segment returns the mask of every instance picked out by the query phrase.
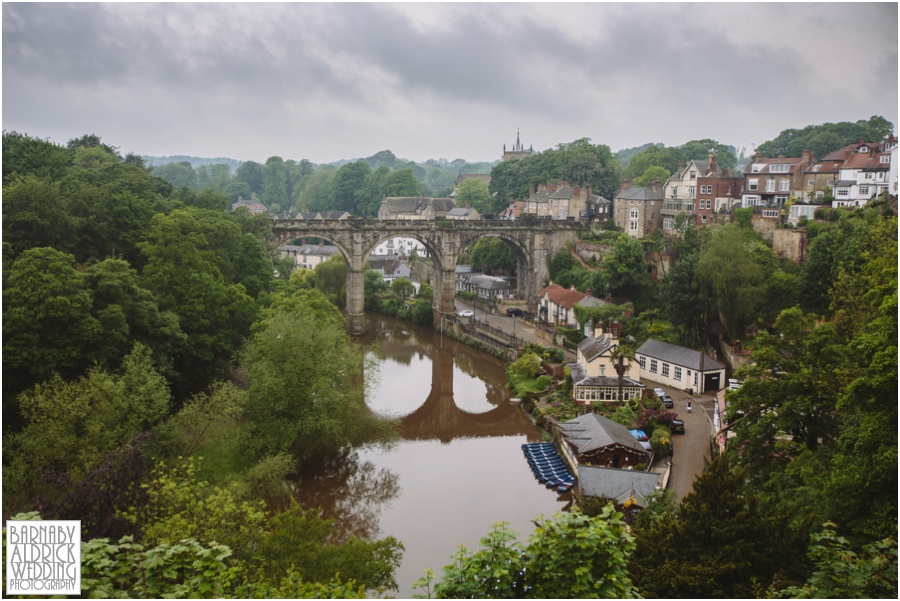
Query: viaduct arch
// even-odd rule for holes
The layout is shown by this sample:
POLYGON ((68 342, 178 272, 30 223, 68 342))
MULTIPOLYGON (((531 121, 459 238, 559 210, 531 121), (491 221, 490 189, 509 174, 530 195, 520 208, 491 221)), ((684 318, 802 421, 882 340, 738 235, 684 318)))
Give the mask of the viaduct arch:
POLYGON ((364 278, 365 264, 372 250, 383 240, 394 237, 414 238, 424 244, 435 264, 435 295, 433 305, 436 325, 442 316, 454 313, 455 271, 457 260, 469 245, 482 238, 501 238, 511 247, 517 262, 517 294, 527 302, 530 311, 536 311, 541 284, 549 278, 548 257, 562 250, 575 241, 584 227, 579 221, 514 221, 494 220, 472 221, 418 221, 404 220, 390 221, 350 219, 346 220, 275 220, 271 240, 278 246, 299 237, 318 237, 332 242, 342 253, 347 263, 347 293, 348 331, 353 335, 362 335, 365 330, 364 301, 364 278))

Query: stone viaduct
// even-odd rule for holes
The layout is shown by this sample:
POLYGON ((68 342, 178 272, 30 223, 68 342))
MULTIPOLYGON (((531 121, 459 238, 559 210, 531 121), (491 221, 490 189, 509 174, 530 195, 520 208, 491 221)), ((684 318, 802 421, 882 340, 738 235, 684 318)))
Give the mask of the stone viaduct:
POLYGON ((564 249, 577 239, 584 226, 577 221, 507 221, 503 220, 457 221, 450 220, 430 221, 396 220, 392 221, 351 219, 347 220, 275 220, 273 228, 273 242, 279 246, 301 237, 316 237, 329 241, 339 249, 347 263, 346 305, 348 316, 348 330, 353 335, 362 335, 365 330, 364 301, 364 280, 365 264, 373 249, 383 241, 396 237, 414 238, 423 244, 435 266, 434 298, 433 305, 436 324, 440 323, 440 317, 454 313, 455 270, 458 259, 469 245, 482 238, 499 238, 508 244, 517 260, 517 295, 527 301, 530 311, 536 311, 540 287, 548 278, 548 257, 564 249))

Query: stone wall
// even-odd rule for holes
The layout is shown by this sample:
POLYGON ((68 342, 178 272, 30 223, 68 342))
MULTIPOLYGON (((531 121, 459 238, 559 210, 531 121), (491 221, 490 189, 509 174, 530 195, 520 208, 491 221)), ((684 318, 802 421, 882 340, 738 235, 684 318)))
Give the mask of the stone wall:
POLYGON ((802 263, 807 257, 807 253, 808 243, 806 230, 800 229, 776 229, 773 235, 773 250, 783 259, 787 259, 796 264, 802 263))
POLYGON ((415 261, 415 262, 411 267, 412 275, 417 280, 415 281, 429 283, 433 288, 434 284, 433 280, 435 268, 431 265, 420 259, 415 261))
POLYGON ((587 261, 593 258, 595 260, 599 262, 610 252, 610 246, 606 244, 601 244, 586 242, 582 240, 577 240, 575 244, 575 251, 583 260, 587 261))
POLYGON ((763 218, 761 216, 754 214, 752 221, 752 226, 762 237, 768 244, 773 244, 774 238, 774 233, 778 228, 781 222, 777 219, 763 218))

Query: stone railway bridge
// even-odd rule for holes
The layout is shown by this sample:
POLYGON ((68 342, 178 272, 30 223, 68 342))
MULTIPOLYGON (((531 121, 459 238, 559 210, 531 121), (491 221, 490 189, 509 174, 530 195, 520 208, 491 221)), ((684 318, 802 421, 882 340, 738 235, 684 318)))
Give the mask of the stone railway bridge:
POLYGON ((390 238, 403 237, 416 239, 423 244, 435 266, 434 298, 433 307, 436 325, 442 316, 454 313, 454 300, 456 284, 455 268, 458 260, 468 246, 482 238, 500 238, 510 247, 517 261, 517 295, 528 302, 529 311, 536 312, 540 285, 549 278, 548 257, 566 248, 569 243, 574 243, 584 226, 578 221, 516 221, 494 220, 470 221, 422 221, 402 220, 392 221, 351 219, 347 220, 275 220, 273 228, 273 241, 279 246, 301 237, 316 237, 329 241, 339 249, 347 263, 346 307, 348 314, 348 331, 353 335, 362 335, 365 330, 364 301, 364 281, 365 263, 377 245, 390 238))

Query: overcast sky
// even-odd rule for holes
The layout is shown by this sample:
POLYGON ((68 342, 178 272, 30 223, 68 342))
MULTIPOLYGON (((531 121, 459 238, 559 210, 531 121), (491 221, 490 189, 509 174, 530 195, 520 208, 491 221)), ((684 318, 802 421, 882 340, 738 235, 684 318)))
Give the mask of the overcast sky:
POLYGON ((503 143, 511 146, 520 127, 523 144, 541 150, 586 136, 615 150, 654 141, 676 146, 692 139, 709 138, 747 148, 776 136, 783 129, 821 123, 865 119, 877 114, 898 123, 898 4, 391 4, 3 4, 3 127, 60 142, 91 132, 125 152, 153 155, 181 154, 263 161, 271 155, 322 162, 368 156, 385 148, 406 159, 463 158, 471 161, 500 159, 503 143))

